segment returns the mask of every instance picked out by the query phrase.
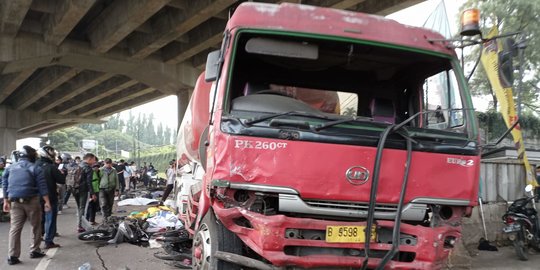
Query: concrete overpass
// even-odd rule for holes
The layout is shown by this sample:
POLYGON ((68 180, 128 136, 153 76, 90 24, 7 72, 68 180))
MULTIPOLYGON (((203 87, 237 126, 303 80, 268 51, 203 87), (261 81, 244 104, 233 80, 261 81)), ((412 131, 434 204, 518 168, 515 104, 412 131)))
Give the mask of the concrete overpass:
MULTIPOLYGON (((181 122, 189 97, 189 92, 203 67, 207 53, 219 47, 226 22, 230 12, 242 1, 231 0, 7 0, 0 2, 0 155, 14 149, 16 139, 42 134, 80 123, 97 123, 104 117, 144 103, 170 95, 177 95, 179 102, 178 116, 181 122)), ((286 1, 261 1, 266 2, 292 2, 386 15, 424 0, 290 0, 286 1)))

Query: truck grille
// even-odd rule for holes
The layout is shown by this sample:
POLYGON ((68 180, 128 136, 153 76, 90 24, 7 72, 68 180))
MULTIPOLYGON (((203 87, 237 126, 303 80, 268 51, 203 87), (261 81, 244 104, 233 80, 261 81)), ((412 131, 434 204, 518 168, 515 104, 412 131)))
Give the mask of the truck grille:
MULTIPOLYGON (((369 203, 361 203, 339 202, 332 201, 312 200, 304 200, 305 203, 312 207, 327 208, 347 210, 356 210, 356 211, 360 210, 367 211, 369 207, 369 203)), ((375 204, 375 211, 380 212, 384 212, 391 213, 397 211, 397 205, 375 204)))
MULTIPOLYGON (((303 200, 299 195, 293 194, 279 194, 279 212, 299 213, 307 215, 327 216, 355 218, 366 218, 368 215, 369 202, 363 202, 331 201, 309 199, 303 200)), ((420 221, 424 219, 426 213, 427 205, 420 203, 408 203, 403 206, 402 215, 402 220, 413 221, 420 221)), ((375 219, 380 219, 393 220, 397 212, 397 205, 393 204, 375 204, 374 215, 375 219)))

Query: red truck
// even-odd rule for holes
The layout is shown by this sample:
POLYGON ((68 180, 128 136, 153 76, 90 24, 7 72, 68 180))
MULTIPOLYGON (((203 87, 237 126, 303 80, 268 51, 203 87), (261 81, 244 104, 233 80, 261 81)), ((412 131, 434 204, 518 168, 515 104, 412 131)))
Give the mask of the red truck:
POLYGON ((469 216, 477 201, 480 153, 476 121, 470 94, 455 52, 443 42, 432 42, 444 38, 431 30, 406 26, 382 17, 340 10, 285 3, 278 5, 248 2, 238 6, 227 25, 220 50, 209 54, 205 72, 199 78, 179 131, 177 160, 191 163, 179 182, 178 202, 181 218, 193 237, 193 269, 440 269, 460 236, 462 218, 469 216))

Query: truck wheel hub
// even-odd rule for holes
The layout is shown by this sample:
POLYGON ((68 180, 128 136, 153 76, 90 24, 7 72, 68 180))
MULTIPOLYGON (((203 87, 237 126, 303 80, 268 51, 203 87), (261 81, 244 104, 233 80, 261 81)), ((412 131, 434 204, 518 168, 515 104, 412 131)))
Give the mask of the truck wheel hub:
POLYGON ((210 269, 210 260, 212 252, 211 248, 211 244, 210 233, 206 224, 202 224, 200 228, 196 234, 193 243, 193 269, 210 269))

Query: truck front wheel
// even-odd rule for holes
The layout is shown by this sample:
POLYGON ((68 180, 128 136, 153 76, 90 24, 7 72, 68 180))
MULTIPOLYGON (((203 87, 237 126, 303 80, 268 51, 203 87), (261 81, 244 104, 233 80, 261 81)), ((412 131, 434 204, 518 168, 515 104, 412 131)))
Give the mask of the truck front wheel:
POLYGON ((216 218, 214 212, 210 209, 203 219, 194 237, 192 250, 193 254, 193 269, 202 270, 241 270, 240 266, 216 259, 213 255, 216 251, 220 251, 238 254, 242 254, 243 243, 237 236, 222 225, 216 218))

